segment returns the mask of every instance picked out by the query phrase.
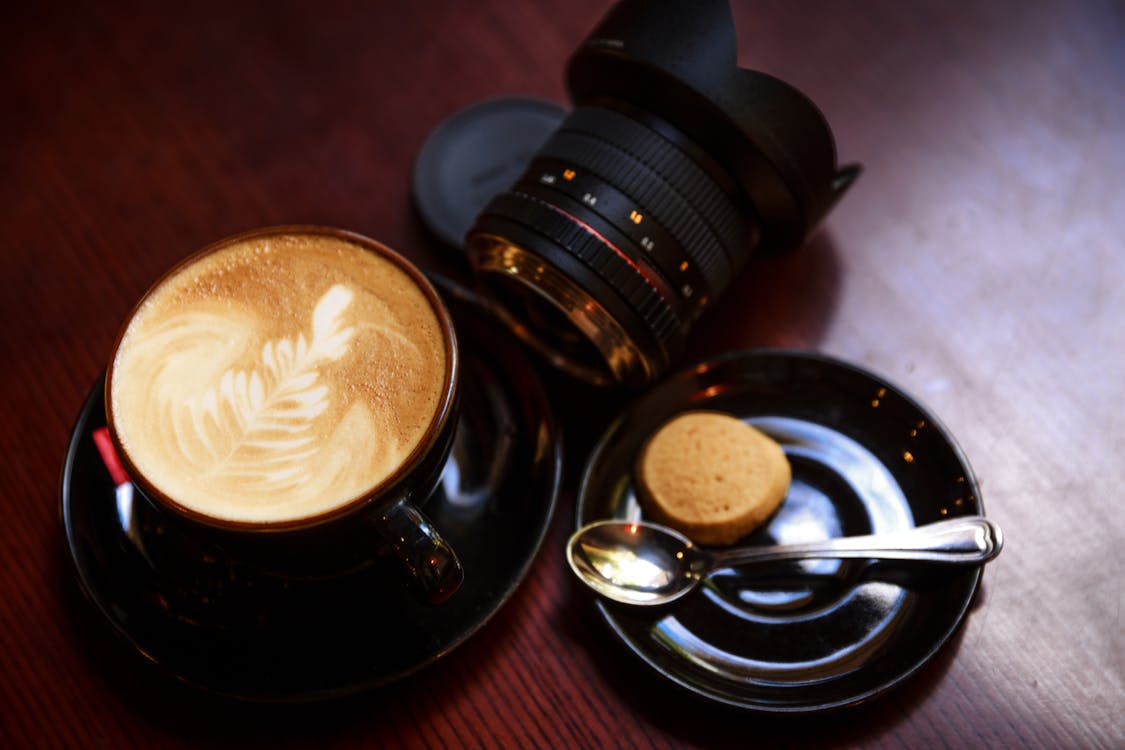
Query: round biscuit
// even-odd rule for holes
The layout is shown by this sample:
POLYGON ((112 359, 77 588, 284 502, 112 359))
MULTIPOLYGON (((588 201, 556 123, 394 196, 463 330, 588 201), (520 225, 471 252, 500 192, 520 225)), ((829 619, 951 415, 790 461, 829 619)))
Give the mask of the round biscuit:
POLYGON ((638 493, 644 512, 655 520, 680 531, 699 544, 720 545, 731 544, 755 529, 774 513, 786 496, 791 478, 791 467, 781 447, 764 433, 728 414, 711 411, 689 411, 678 415, 662 425, 648 440, 640 452, 636 467, 638 493))

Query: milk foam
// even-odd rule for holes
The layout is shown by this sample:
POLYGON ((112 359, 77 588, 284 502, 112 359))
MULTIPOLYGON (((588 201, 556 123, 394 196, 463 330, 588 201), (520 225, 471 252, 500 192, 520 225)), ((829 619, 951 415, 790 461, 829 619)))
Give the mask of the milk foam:
POLYGON ((124 332, 111 372, 109 397, 117 435, 129 460, 159 491, 201 514, 228 520, 265 522, 301 519, 333 509, 369 492, 392 474, 423 439, 442 400, 447 356, 441 326, 426 296, 397 264, 340 238, 311 234, 251 239, 204 256, 164 280, 146 297, 124 332))

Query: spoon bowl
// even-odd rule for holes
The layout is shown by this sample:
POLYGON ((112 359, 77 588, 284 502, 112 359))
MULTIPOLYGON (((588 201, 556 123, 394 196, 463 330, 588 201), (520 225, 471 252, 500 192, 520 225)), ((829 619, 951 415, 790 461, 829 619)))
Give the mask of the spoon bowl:
POLYGON ((575 575, 596 593, 619 603, 642 606, 667 605, 691 592, 714 570, 732 566, 807 559, 850 559, 893 560, 952 565, 982 565, 1000 553, 1004 539, 998 526, 982 516, 965 516, 889 533, 838 538, 803 544, 749 546, 712 550, 699 547, 677 531, 654 523, 611 520, 591 523, 574 533, 567 544, 567 559, 575 575))

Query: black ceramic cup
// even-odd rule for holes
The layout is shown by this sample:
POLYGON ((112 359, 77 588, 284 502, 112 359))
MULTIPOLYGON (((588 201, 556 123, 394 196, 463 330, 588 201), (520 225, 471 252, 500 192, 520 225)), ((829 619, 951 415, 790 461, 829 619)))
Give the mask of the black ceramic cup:
POLYGON ((455 592, 464 578, 458 557, 420 510, 438 484, 457 425, 459 353, 451 316, 426 277, 406 259, 378 242, 343 230, 310 226, 282 226, 244 233, 212 244, 171 269, 138 301, 117 338, 106 377, 106 413, 112 443, 137 492, 135 527, 151 561, 222 561, 223 570, 255 571, 279 581, 329 578, 357 571, 382 556, 393 556, 422 599, 439 604, 455 592), (392 441, 388 427, 407 423, 392 441))

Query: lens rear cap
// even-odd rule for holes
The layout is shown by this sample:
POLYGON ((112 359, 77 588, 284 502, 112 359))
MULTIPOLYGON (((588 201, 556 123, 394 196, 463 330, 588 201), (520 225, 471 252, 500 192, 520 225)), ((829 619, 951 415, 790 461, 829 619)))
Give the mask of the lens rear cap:
POLYGON ((563 121, 567 111, 562 105, 547 100, 528 97, 505 97, 482 101, 458 111, 439 124, 426 140, 415 162, 413 178, 413 200, 423 222, 434 235, 449 246, 462 249, 464 238, 477 216, 493 196, 510 188, 523 173, 534 154, 563 121))

